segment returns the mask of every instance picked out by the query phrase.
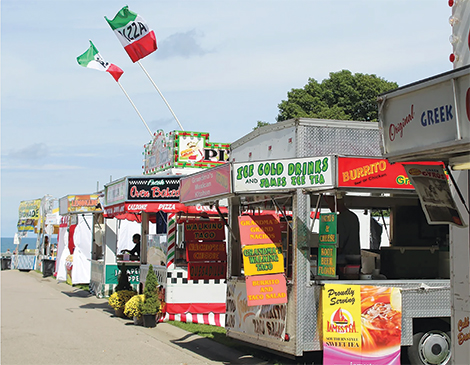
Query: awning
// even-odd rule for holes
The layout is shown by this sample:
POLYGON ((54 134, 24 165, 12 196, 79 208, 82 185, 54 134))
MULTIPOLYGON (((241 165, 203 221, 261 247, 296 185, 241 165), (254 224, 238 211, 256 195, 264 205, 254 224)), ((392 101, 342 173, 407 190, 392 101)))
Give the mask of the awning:
MULTIPOLYGON (((140 215, 142 212, 151 213, 163 212, 168 213, 182 213, 199 215, 203 213, 206 213, 210 215, 218 215, 217 210, 213 207, 201 205, 187 206, 181 203, 168 203, 146 202, 142 202, 138 203, 134 202, 124 202, 112 206, 104 207, 104 216, 107 218, 125 219, 133 221, 140 221, 140 215)), ((228 213, 228 209, 225 207, 219 207, 222 213, 228 213)))

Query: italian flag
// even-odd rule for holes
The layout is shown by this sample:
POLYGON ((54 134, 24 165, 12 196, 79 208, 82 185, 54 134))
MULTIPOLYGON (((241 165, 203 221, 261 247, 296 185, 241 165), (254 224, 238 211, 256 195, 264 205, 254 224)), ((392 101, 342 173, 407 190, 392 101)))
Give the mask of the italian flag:
POLYGON ((142 17, 128 9, 127 5, 120 10, 112 20, 105 17, 106 20, 115 33, 121 43, 131 59, 134 63, 152 53, 157 49, 156 38, 153 30, 151 30, 142 17))
POLYGON ((90 47, 86 52, 81 55, 77 57, 77 61, 81 66, 94 69, 101 71, 105 71, 111 74, 114 79, 115 79, 117 83, 119 79, 123 73, 122 69, 115 65, 104 61, 102 57, 97 49, 94 45, 90 39, 90 47))

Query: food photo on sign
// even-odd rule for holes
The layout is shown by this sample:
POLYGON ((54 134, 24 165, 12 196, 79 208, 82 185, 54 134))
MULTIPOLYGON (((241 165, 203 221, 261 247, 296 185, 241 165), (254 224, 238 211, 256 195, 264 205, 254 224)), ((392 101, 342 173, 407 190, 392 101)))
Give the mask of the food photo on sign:
POLYGON ((323 324, 324 365, 351 364, 375 364, 400 365, 401 327, 402 306, 400 289, 386 287, 359 285, 326 284, 322 290, 323 324))
POLYGON ((444 171, 443 167, 439 165, 431 166, 410 164, 405 166, 406 172, 419 197, 423 210, 430 225, 437 224, 453 224, 462 227, 466 226, 462 218, 455 202, 452 196, 446 173, 444 171))

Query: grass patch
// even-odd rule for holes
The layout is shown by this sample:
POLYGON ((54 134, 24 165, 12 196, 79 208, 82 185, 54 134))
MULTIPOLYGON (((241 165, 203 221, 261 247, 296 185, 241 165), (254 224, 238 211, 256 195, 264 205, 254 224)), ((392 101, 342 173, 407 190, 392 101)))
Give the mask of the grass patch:
POLYGON ((73 287, 89 292, 89 285, 87 284, 76 284, 72 285, 73 287))

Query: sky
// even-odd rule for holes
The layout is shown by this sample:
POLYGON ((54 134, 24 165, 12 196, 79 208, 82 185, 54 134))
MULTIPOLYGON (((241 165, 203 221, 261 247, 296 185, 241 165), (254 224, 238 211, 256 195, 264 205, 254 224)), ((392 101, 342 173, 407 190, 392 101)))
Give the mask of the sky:
POLYGON ((106 61, 117 65, 125 71, 120 82, 153 133, 161 128, 165 133, 181 129, 164 102, 140 67, 132 62, 104 18, 112 19, 124 5, 143 17, 156 34, 158 50, 140 61, 162 93, 185 130, 210 133, 210 142, 232 143, 252 131, 258 121, 275 123, 279 104, 292 88, 301 88, 312 78, 320 82, 329 77, 329 73, 345 69, 355 73, 374 74, 402 86, 452 69, 449 18, 452 12, 446 0, 334 0, 187 0, 90 1, 86 0, 1 0, 1 237, 14 237, 20 202, 50 195, 58 199, 67 195, 94 193, 109 182, 127 176, 142 175, 144 145, 150 141, 150 134, 119 86, 109 74, 79 66, 75 58, 86 51, 91 39, 106 61))

